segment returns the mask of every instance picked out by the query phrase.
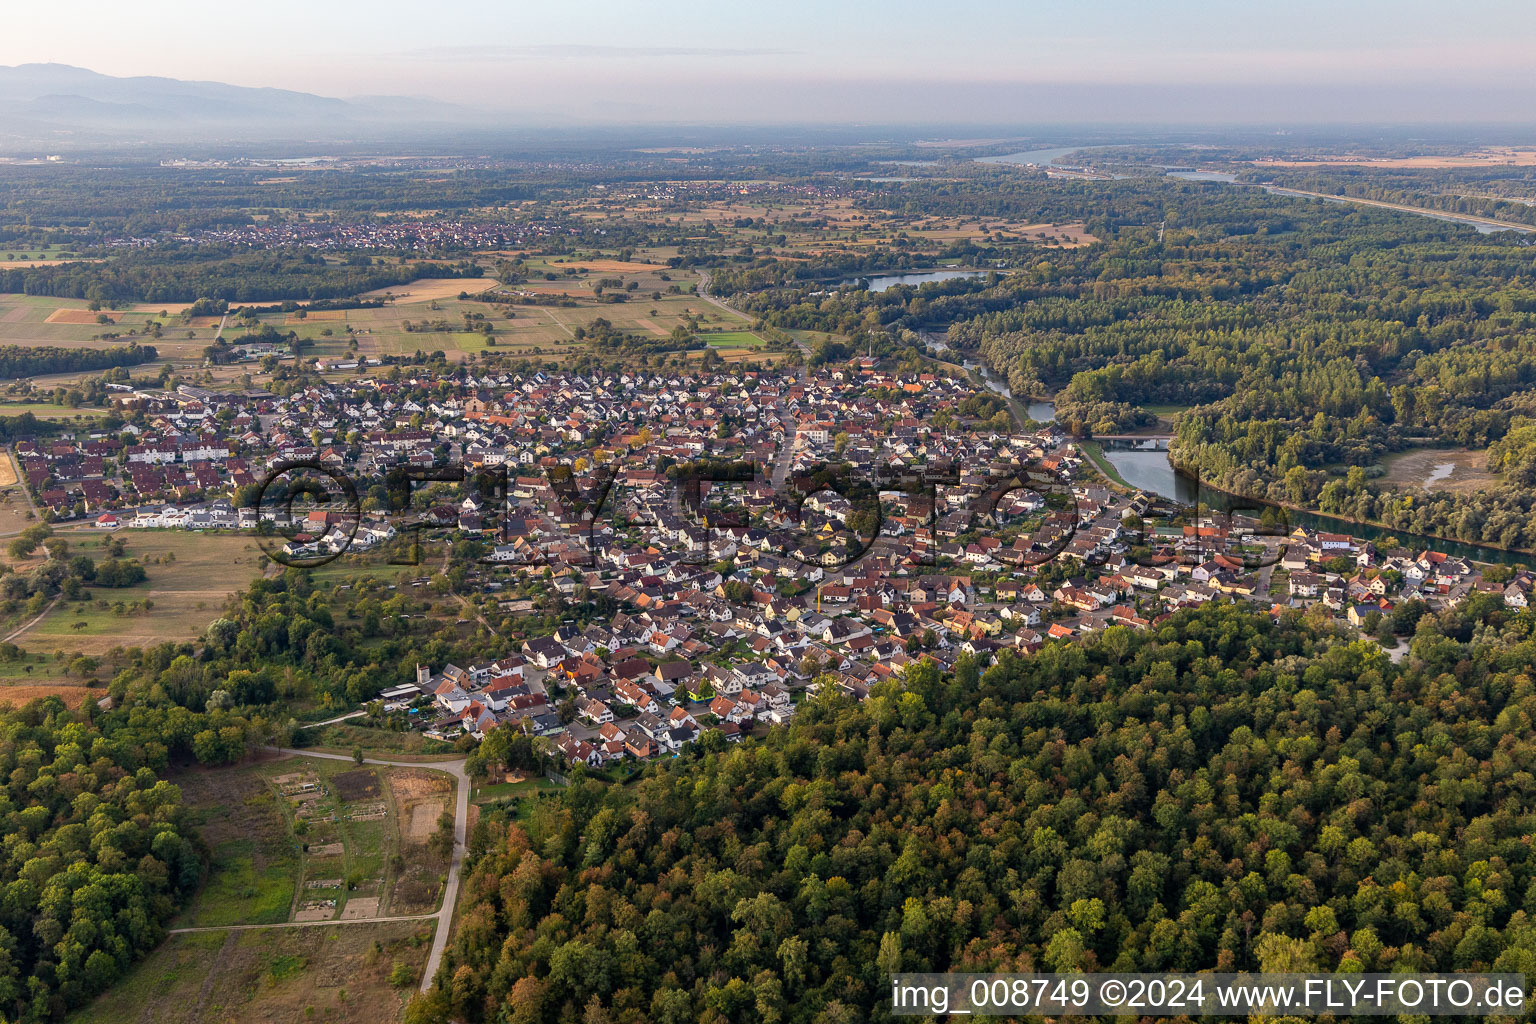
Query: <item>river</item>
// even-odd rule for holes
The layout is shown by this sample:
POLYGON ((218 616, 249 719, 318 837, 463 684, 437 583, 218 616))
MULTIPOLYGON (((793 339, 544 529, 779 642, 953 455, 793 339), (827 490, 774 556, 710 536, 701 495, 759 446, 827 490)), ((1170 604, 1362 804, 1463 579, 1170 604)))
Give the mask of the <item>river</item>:
MULTIPOLYGON (((987 388, 1004 397, 1020 401, 1030 419, 1044 424, 1055 420, 1054 402, 1037 398, 1017 399, 1007 382, 985 365, 972 360, 962 354, 961 364, 966 371, 978 372, 987 388)), ((953 353, 943 335, 935 332, 924 332, 923 338, 937 354, 953 353)))
MULTIPOLYGON (((1135 487, 1186 505, 1193 505, 1198 498, 1200 504, 1217 509, 1227 509, 1240 499, 1198 484, 1194 478, 1177 473, 1164 452, 1106 449, 1103 454, 1124 480, 1135 487)), ((1376 542, 1386 537, 1395 537, 1405 546, 1416 549, 1429 548, 1451 556, 1480 562, 1515 566, 1536 564, 1536 559, 1529 555, 1463 542, 1435 538, 1404 531, 1387 529, 1311 512, 1284 509, 1289 527, 1302 526, 1315 531, 1346 533, 1357 538, 1376 542)))
POLYGON ((998 164, 1047 166, 1058 158, 1084 148, 1083 146, 1072 146, 1070 147, 1044 148, 994 156, 977 158, 977 162, 998 164))

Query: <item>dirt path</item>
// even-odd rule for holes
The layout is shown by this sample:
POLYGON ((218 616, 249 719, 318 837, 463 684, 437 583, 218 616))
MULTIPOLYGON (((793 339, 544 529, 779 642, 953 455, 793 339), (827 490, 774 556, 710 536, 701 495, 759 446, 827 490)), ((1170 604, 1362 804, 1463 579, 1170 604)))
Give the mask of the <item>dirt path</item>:
MULTIPOLYGON (((28 485, 21 475, 19 462, 16 458, 14 452, 8 449, 3 452, 15 479, 14 486, 17 486, 35 520, 42 521, 32 496, 28 485)), ((0 537, 11 536, 21 533, 26 527, 0 532, 0 537)))
POLYGON ((245 924, 198 926, 169 929, 167 934, 185 934, 263 930, 286 928, 319 927, 372 924, 401 921, 424 920, 437 920, 440 912, 412 915, 393 916, 350 919, 333 919, 309 921, 294 921, 258 924, 245 924))
MULTIPOLYGON (((493 636, 500 636, 499 632, 486 620, 477 608, 473 608, 464 596, 455 592, 451 594, 458 602, 462 608, 471 612, 475 620, 493 636)), ((452 553, 451 548, 445 552, 440 573, 445 575, 449 567, 452 553)))
POLYGON ((545 307, 545 310, 553 321, 574 340, 576 335, 573 330, 554 312, 552 307, 545 307))
POLYGON ((0 642, 8 642, 12 640, 34 626, 49 614, 59 603, 64 598, 62 593, 55 597, 45 609, 35 617, 22 625, 3 638, 0 642))

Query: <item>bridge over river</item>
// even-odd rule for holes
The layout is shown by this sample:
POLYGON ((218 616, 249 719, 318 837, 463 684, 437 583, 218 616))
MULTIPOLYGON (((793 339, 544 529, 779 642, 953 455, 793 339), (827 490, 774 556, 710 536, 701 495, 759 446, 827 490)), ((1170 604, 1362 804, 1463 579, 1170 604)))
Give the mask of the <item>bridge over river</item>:
POLYGON ((1151 451, 1167 451, 1173 435, 1129 434, 1120 435, 1095 435, 1084 439, 1107 445, 1151 451))

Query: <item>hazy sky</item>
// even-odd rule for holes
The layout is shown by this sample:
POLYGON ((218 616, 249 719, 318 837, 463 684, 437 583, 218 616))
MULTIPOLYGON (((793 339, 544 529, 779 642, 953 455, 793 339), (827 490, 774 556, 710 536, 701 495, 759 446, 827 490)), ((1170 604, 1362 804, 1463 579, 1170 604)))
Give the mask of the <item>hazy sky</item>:
POLYGON ((428 96, 505 111, 517 119, 812 120, 1062 120, 1074 118, 1273 120, 1461 119, 1528 120, 1536 81, 1536 4, 1528 0, 1212 0, 768 0, 538 0, 268 0, 252 5, 203 0, 77 0, 72 3, 7 3, 0 64, 55 61, 117 75, 162 75, 348 96, 383 93, 428 96))

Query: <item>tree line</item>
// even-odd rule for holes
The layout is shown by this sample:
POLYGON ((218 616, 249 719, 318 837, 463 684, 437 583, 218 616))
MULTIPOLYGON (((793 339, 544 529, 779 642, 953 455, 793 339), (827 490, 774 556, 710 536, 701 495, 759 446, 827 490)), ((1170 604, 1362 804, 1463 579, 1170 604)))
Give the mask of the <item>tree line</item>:
POLYGON ((708 734, 695 753, 648 767, 639 781, 619 787, 585 779, 518 816, 491 814, 473 836, 463 915, 432 993, 409 1012, 408 1021, 808 1022, 886 1020, 891 971, 1335 971, 1530 970, 1536 967, 1536 857, 1529 845, 1536 695, 1526 669, 1536 651, 1536 618, 1478 598, 1458 612, 1420 616, 1408 659, 1396 666, 1371 641, 1354 641, 1295 611, 1277 621, 1230 604, 1181 613, 1150 633, 1120 627, 985 668, 963 655, 950 674, 920 663, 856 704, 828 689, 764 739, 729 747, 708 734))

